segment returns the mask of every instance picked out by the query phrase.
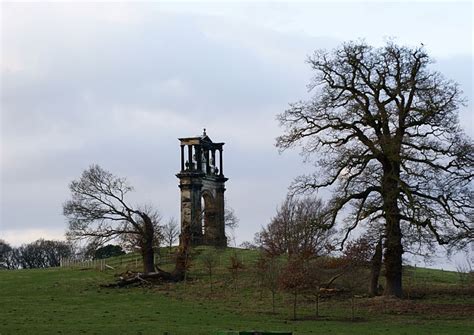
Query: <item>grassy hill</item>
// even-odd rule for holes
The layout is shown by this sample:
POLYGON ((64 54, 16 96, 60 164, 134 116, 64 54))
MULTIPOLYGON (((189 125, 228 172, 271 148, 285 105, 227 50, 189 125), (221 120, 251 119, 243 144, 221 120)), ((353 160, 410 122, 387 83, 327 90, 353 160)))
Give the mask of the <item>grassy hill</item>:
MULTIPOLYGON (((292 320, 292 305, 290 296, 279 292, 276 298, 276 313, 272 313, 270 292, 260 287, 253 272, 257 255, 255 251, 229 248, 219 252, 211 291, 210 280, 202 261, 208 248, 201 247, 194 250, 189 279, 183 283, 154 286, 119 288, 104 288, 99 285, 112 282, 119 272, 142 266, 134 254, 108 259, 105 263, 114 268, 103 271, 79 266, 72 268, 54 268, 42 270, 28 270, 0 271, 0 334, 192 334, 214 334, 219 330, 289 330, 299 334, 471 334, 474 330, 474 299, 471 288, 460 286, 457 273, 448 271, 425 269, 407 269, 405 289, 411 292, 413 298, 400 301, 375 298, 359 297, 356 301, 356 320, 351 322, 350 313, 351 305, 348 295, 325 297, 321 302, 319 319, 314 316, 314 303, 304 296, 299 297, 297 321, 292 320), (245 267, 237 276, 232 276, 228 269, 231 254, 238 257, 245 267)), ((171 259, 163 248, 161 262, 164 268, 172 266, 171 259)))

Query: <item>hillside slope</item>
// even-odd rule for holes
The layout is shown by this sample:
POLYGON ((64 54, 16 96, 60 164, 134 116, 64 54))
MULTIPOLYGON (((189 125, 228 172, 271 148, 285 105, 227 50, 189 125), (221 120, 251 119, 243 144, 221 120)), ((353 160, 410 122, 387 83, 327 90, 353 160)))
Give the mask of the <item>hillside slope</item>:
MULTIPOLYGON (((213 334, 219 330, 290 330, 298 334, 470 334, 474 328, 474 297, 456 293, 463 289, 456 282, 456 273, 435 270, 419 269, 412 278, 411 288, 414 293, 426 289, 423 299, 397 301, 359 297, 356 301, 356 319, 353 323, 350 318, 350 299, 345 295, 324 298, 321 303, 319 319, 314 317, 314 303, 302 295, 298 302, 298 320, 292 321, 291 296, 280 292, 276 298, 276 314, 271 313, 271 296, 268 291, 260 288, 253 273, 253 263, 257 257, 254 251, 228 249, 218 254, 218 265, 213 276, 212 292, 209 277, 202 262, 207 248, 198 248, 194 254, 189 279, 186 283, 166 284, 152 287, 102 288, 101 284, 110 283, 118 272, 137 266, 134 257, 129 255, 129 261, 117 258, 106 260, 115 270, 100 271, 95 269, 71 268, 56 268, 41 270, 0 271, 0 334, 164 334, 213 334), (234 277, 228 270, 230 255, 238 257, 245 267, 234 277)), ((163 261, 170 262, 170 258, 164 257, 163 261)))

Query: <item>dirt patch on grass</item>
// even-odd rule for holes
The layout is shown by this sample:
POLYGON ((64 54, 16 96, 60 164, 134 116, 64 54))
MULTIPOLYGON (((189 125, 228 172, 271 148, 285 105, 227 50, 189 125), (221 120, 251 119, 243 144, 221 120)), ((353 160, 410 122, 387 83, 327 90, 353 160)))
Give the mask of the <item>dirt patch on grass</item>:
POLYGON ((474 317, 474 304, 466 303, 436 303, 415 301, 389 298, 378 297, 376 298, 368 299, 364 302, 359 303, 361 306, 365 306, 369 311, 379 313, 403 315, 423 315, 431 318, 440 316, 443 317, 458 318, 474 317))

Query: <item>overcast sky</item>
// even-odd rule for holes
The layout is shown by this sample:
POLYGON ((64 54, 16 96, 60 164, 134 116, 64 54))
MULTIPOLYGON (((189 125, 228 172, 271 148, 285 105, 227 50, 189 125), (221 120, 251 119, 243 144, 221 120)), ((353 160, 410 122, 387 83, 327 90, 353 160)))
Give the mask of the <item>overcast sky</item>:
POLYGON ((214 141, 224 142, 224 167, 228 180, 226 196, 241 222, 236 234, 238 243, 251 239, 261 226, 267 224, 285 195, 293 178, 312 168, 304 165, 297 149, 280 155, 274 146, 275 138, 282 132, 274 118, 292 102, 310 97, 306 87, 313 73, 304 61, 315 49, 335 47, 346 40, 363 39, 376 46, 383 45, 387 38, 395 38, 398 43, 414 47, 423 43, 436 62, 432 66, 460 84, 469 102, 460 112, 461 124, 470 136, 474 137, 472 7, 471 2, 398 2, 298 2, 264 2, 110 3, 5 3, 1 3, 1 162, 0 237, 15 245, 41 238, 63 238, 67 223, 62 214, 62 204, 69 196, 68 183, 79 176, 90 164, 95 163, 119 176, 126 176, 135 187, 132 202, 154 204, 166 218, 179 216, 179 190, 176 175, 179 168, 179 137, 196 136, 205 128, 214 141))

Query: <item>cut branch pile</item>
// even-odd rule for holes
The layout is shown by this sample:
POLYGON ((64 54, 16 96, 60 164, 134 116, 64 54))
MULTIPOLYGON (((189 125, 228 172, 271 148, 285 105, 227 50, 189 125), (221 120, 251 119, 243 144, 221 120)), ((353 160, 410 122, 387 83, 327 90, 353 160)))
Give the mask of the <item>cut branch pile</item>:
POLYGON ((177 282, 179 279, 174 276, 173 274, 162 270, 156 267, 156 271, 147 273, 139 272, 127 271, 119 275, 117 281, 113 283, 101 285, 103 287, 123 287, 131 285, 144 286, 151 286, 165 282, 177 282))

